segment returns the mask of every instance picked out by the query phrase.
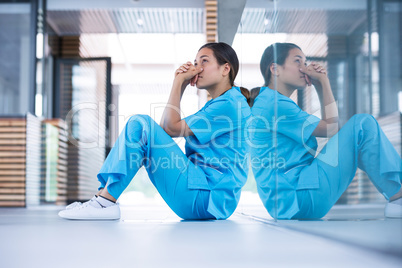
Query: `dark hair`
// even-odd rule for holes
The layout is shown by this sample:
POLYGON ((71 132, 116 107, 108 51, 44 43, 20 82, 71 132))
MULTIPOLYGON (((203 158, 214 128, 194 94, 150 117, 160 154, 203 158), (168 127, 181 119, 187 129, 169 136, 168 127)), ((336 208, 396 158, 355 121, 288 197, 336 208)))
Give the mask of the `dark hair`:
POLYGON ((247 100, 248 105, 251 107, 250 91, 246 88, 244 87, 240 87, 241 92, 243 95, 247 100))
POLYGON ((260 65, 260 70, 264 78, 265 82, 264 86, 268 86, 270 82, 271 76, 270 66, 274 63, 278 64, 279 65, 283 65, 285 61, 289 54, 289 51, 295 48, 299 49, 301 50, 302 49, 298 46, 292 43, 274 43, 266 48, 261 58, 260 65))
MULTIPOLYGON (((204 48, 208 48, 212 50, 215 58, 216 58, 219 65, 223 65, 228 63, 230 67, 229 80, 231 86, 234 86, 234 81, 237 75, 239 68, 239 61, 236 53, 233 48, 229 45, 223 42, 219 42, 215 43, 208 43, 202 46, 199 50, 204 48)), ((240 87, 242 94, 246 97, 248 104, 250 101, 250 94, 249 90, 243 87, 240 87)))
POLYGON ((256 87, 252 89, 251 88, 250 95, 250 99, 249 103, 250 107, 252 107, 254 103, 256 98, 259 94, 261 88, 260 87, 256 87))

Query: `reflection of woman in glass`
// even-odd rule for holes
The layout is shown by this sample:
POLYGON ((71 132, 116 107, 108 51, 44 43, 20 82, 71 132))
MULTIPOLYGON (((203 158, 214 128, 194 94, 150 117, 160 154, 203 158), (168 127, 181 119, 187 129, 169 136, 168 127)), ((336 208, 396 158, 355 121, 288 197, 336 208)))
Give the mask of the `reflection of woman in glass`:
POLYGON ((336 202, 351 182, 358 167, 366 172, 375 186, 389 201, 384 214, 388 217, 402 217, 401 159, 373 117, 366 114, 355 115, 338 131, 338 112, 325 69, 317 63, 306 64, 306 57, 298 46, 288 43, 277 43, 266 48, 260 63, 260 68, 266 84, 261 88, 252 108, 253 118, 252 149, 252 167, 257 182, 259 195, 271 216, 280 219, 309 218, 319 218, 324 216, 336 202), (303 89, 308 85, 313 84, 319 96, 321 107, 321 119, 302 111, 289 97, 297 89, 303 89), (314 157, 317 146, 316 137, 332 137, 320 153, 314 157))
POLYGON ((176 71, 170 96, 160 126, 148 116, 136 115, 129 120, 97 176, 100 183, 99 193, 86 203, 75 202, 59 213, 61 217, 69 219, 120 219, 120 210, 116 201, 135 175, 141 166, 145 166, 150 179, 166 202, 177 215, 184 219, 226 219, 233 213, 239 200, 241 187, 245 184, 247 176, 249 147, 245 140, 243 129, 251 113, 247 103, 248 91, 241 92, 240 88, 233 86, 239 67, 238 59, 234 50, 226 43, 208 43, 200 48, 193 65, 190 61, 185 63, 176 71), (183 119, 181 117, 180 100, 188 84, 195 85, 200 89, 206 89, 212 97, 199 112, 183 119), (186 154, 184 154, 171 137, 186 137, 186 154))

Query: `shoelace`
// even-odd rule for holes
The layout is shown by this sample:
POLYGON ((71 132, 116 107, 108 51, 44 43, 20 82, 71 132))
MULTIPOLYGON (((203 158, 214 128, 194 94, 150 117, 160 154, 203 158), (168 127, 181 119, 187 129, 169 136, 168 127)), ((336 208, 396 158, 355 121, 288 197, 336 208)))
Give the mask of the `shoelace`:
POLYGON ((66 207, 66 209, 70 209, 81 206, 86 203, 90 202, 90 201, 94 200, 95 197, 94 197, 89 200, 83 203, 78 201, 77 201, 73 203, 72 203, 66 207))
MULTIPOLYGON (((100 207, 98 208, 107 208, 98 202, 99 201, 94 200, 90 200, 88 201, 83 203, 76 208, 79 209, 80 209, 88 207, 90 204, 90 203, 94 202, 98 203, 100 207)), ((96 208, 95 205, 94 207, 96 208)))
POLYGON ((80 209, 84 208, 88 206, 91 201, 92 203, 92 200, 88 200, 90 201, 85 202, 78 206, 78 209, 80 209))
POLYGON ((69 209, 77 206, 82 205, 82 203, 77 201, 75 202, 74 202, 67 206, 66 209, 69 209))

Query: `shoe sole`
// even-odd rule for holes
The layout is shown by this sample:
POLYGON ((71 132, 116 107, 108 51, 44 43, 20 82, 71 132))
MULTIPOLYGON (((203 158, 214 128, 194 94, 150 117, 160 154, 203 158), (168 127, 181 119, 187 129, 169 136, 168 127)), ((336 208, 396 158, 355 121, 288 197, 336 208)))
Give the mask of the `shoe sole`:
POLYGON ((67 210, 60 211, 58 214, 58 216, 64 219, 71 220, 81 220, 92 221, 90 220, 96 221, 100 221, 109 220, 111 221, 120 219, 120 215, 118 216, 100 217, 90 216, 92 217, 84 216, 79 216, 63 215, 64 213, 62 212, 68 212, 71 210, 69 209, 65 209, 67 210))
POLYGON ((385 209, 384 213, 385 217, 390 218, 402 218, 402 206, 394 204, 388 203, 385 208, 385 209))
POLYGON ((60 217, 64 219, 71 220, 78 220, 95 221, 102 221, 107 220, 111 221, 116 220, 120 220, 120 216, 119 218, 114 217, 108 218, 96 218, 90 217, 92 218, 84 217, 71 217, 59 215, 59 217, 60 217))

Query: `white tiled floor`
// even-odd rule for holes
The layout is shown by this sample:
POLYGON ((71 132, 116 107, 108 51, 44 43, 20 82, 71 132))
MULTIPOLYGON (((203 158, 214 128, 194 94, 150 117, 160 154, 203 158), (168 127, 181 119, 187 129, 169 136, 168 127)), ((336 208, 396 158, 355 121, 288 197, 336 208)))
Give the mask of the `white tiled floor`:
POLYGON ((366 208, 366 215, 371 220, 353 220, 353 211, 361 212, 362 207, 334 208, 327 217, 319 221, 273 221, 261 207, 240 207, 238 211, 226 221, 182 221, 165 206, 135 206, 122 208, 122 219, 118 221, 100 222, 92 221, 69 221, 58 218, 56 207, 43 207, 35 209, 0 209, 0 267, 233 267, 401 267, 402 259, 401 232, 402 220, 388 220, 378 218, 379 207, 366 208), (386 245, 388 250, 381 250, 386 245))

